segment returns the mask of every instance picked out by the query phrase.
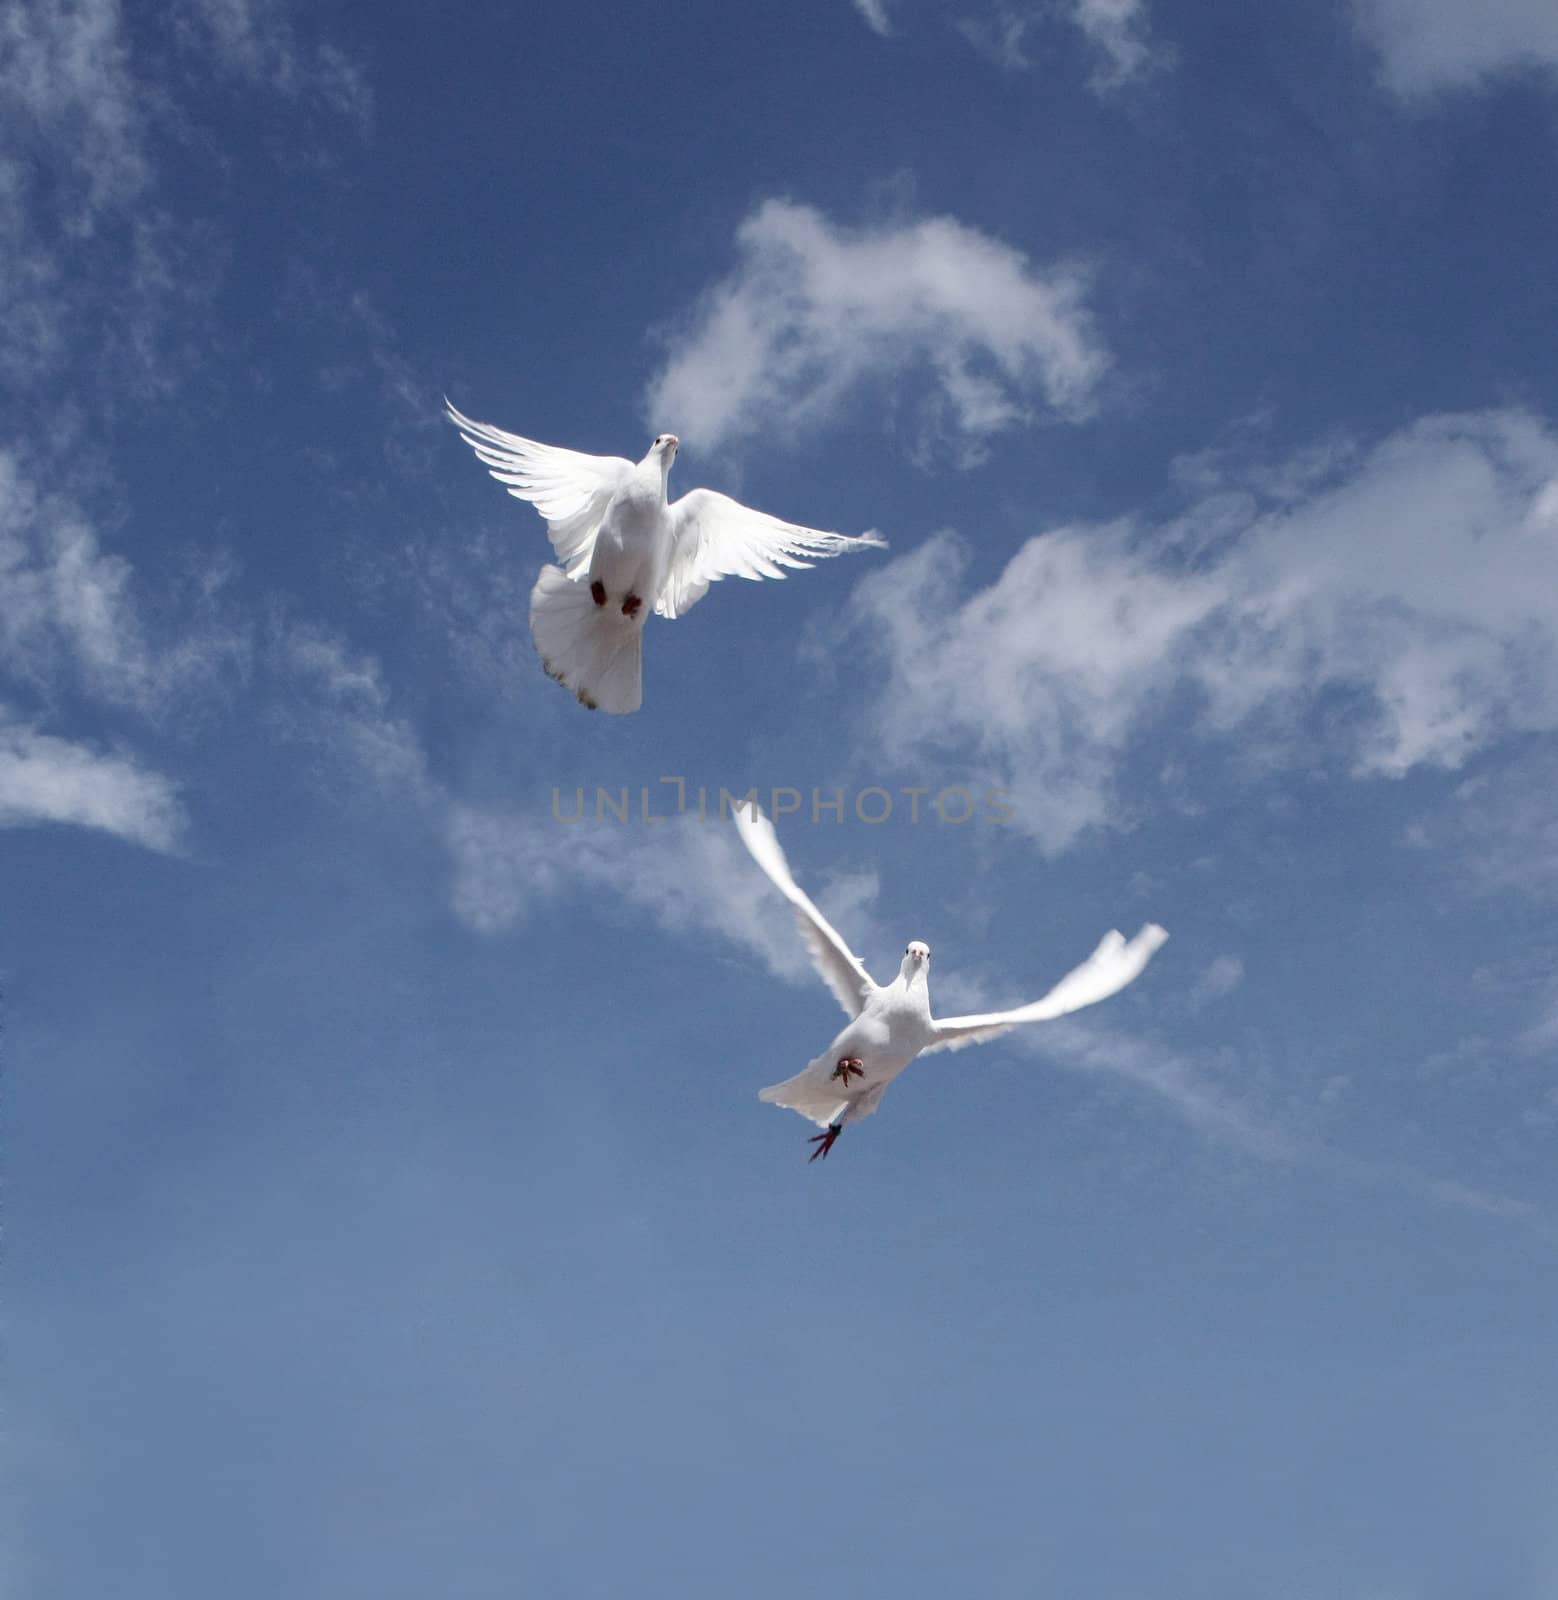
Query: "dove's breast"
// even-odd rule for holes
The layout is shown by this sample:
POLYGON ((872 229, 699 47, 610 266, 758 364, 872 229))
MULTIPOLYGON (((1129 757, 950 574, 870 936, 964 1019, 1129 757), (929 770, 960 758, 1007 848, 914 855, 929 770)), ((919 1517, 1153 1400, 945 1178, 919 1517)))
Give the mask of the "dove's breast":
POLYGON ((853 1029, 858 1030, 858 1042, 868 1053, 900 1065, 905 1064, 930 1041, 931 1033, 928 1005, 919 1003, 915 996, 890 988, 879 993, 874 1004, 857 1019, 853 1029))
POLYGON ((646 602, 645 611, 651 609, 663 585, 670 558, 671 524, 659 476, 651 486, 631 479, 609 504, 598 533, 590 569, 590 579, 601 581, 612 599, 633 592, 646 602))

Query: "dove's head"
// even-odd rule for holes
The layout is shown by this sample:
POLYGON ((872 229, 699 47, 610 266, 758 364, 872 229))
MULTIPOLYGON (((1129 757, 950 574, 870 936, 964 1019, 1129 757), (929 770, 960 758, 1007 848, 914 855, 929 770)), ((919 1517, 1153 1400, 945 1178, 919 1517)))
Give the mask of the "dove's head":
POLYGON ((907 946, 901 969, 901 976, 907 981, 927 974, 930 961, 930 951, 927 945, 919 941, 914 941, 907 946))
POLYGON ((667 470, 673 461, 679 447, 679 439, 675 434, 663 433, 655 439, 651 447, 651 455, 660 456, 667 470))

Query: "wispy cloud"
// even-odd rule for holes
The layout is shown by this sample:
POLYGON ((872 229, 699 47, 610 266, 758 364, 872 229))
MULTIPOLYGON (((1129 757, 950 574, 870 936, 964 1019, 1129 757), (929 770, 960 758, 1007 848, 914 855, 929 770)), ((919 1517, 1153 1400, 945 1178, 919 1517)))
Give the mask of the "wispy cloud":
POLYGON ((176 850, 187 821, 173 782, 124 754, 105 754, 85 744, 47 735, 13 719, 8 709, 0 705, 0 826, 9 827, 54 823, 100 830, 158 851, 176 850))
POLYGON ((1243 962, 1239 957, 1225 954, 1214 958, 1191 988, 1191 1000, 1194 1005, 1201 1006, 1228 995, 1242 983, 1244 975, 1243 962))
MULTIPOLYGON (((1095 1021, 1067 1020, 1020 1036, 1020 1048, 1068 1070, 1113 1077, 1147 1094, 1207 1138, 1267 1162, 1330 1173, 1346 1183, 1391 1189, 1424 1203, 1525 1224, 1549 1233, 1549 1221, 1530 1201, 1453 1178, 1434 1176, 1406 1163, 1355 1156, 1337 1148, 1333 1139, 1320 1140, 1310 1129, 1274 1119, 1245 1096, 1210 1077, 1187 1057, 1150 1039, 1133 1036, 1095 1021)), ((1321 1088, 1321 1104, 1334 1105, 1338 1080, 1333 1077, 1321 1088)))
POLYGON ((950 752, 977 763, 1019 797, 1016 821, 1050 851, 1066 847, 1085 827, 1127 820, 1114 783, 1127 746, 1176 696, 1195 707, 1200 738, 1238 736, 1242 763, 1278 767, 1321 741, 1358 776, 1399 776, 1422 765, 1451 769, 1504 733, 1558 728, 1558 494, 1558 440, 1538 418, 1507 412, 1428 419, 1394 436, 1303 497, 1274 506, 1247 492, 1214 495, 1174 524, 1060 528, 1028 541, 995 584, 956 605, 947 596, 969 557, 960 539, 945 533, 859 582, 851 604, 861 630, 885 656, 889 675, 871 722, 888 757, 908 762, 950 752), (1325 696, 1346 696, 1347 715, 1313 726, 1325 696))
POLYGON ((811 207, 775 199, 763 203, 737 230, 737 268, 711 289, 670 343, 669 359, 649 387, 645 408, 653 426, 676 427, 707 449, 778 428, 795 434, 825 426, 863 388, 921 379, 916 427, 923 445, 944 442, 967 458, 977 458, 992 435, 1047 418, 1087 416, 1108 361, 1085 304, 1087 274, 1074 264, 1038 268, 1014 247, 946 216, 853 227, 836 223, 811 207))
POLYGON ((1470 883, 1484 890, 1550 897, 1558 894, 1558 813, 1552 798, 1558 791, 1558 754, 1548 742, 1539 742, 1496 765, 1489 763, 1408 826, 1403 837, 1408 845, 1450 851, 1470 883))
POLYGON ((1356 24, 1378 53, 1382 81, 1394 94, 1408 99, 1459 88, 1475 88, 1504 72, 1535 69, 1558 76, 1558 10, 1546 0, 1488 0, 1473 6, 1458 0, 1352 0, 1356 24))
MULTIPOLYGON (((1003 70, 1028 70, 1037 62, 1030 40, 1059 25, 1070 24, 1087 44, 1095 63, 1088 85, 1102 96, 1171 64, 1174 53, 1152 37, 1146 0, 988 0, 976 9, 957 6, 951 22, 981 56, 1003 70)), ((894 31, 888 0, 853 0, 855 7, 873 31, 886 38, 894 31)), ((944 12, 953 7, 924 8, 944 12)))
POLYGON ((64 0, 52 6, 8 5, 0 16, 0 100, 12 131, 11 158, 52 156, 60 191, 53 199, 68 232, 89 233, 101 211, 135 197, 148 181, 149 167, 144 147, 145 127, 135 88, 118 0, 64 0))
POLYGON ((68 688, 106 705, 154 717, 186 695, 207 697, 246 670, 249 644, 246 625, 222 617, 219 602, 225 570, 220 561, 210 562, 184 589, 187 608, 180 626, 152 628, 140 584, 129 561, 104 549, 94 523, 72 499, 40 490, 15 452, 0 449, 0 672, 48 698, 68 688))
MULTIPOLYGON (((124 557, 107 549, 91 519, 73 499, 40 490, 15 453, 0 450, 0 686, 44 724, 83 707, 177 728, 215 709, 237 705, 286 745, 309 748, 337 786, 343 769, 399 801, 438 802, 418 732, 398 708, 377 659, 355 648, 333 627, 297 617, 294 603, 273 595, 258 608, 270 618, 265 626, 226 597, 234 573, 221 557, 204 557, 192 568, 163 571, 155 586, 124 557)), ((126 756, 96 757, 88 747, 28 733, 26 770, 16 765, 19 735, 13 735, 11 782, 14 796, 7 820, 88 820, 92 804, 102 816, 140 817, 143 822, 111 829, 166 849, 184 813, 171 804, 172 786, 126 756)))
POLYGON ((182 0, 174 13, 176 24, 195 54, 208 56, 229 72, 253 86, 296 102, 312 103, 364 131, 372 112, 372 95, 363 69, 329 41, 305 42, 294 21, 299 9, 283 0, 182 0))
MULTIPOLYGON (((458 917, 477 932, 495 933, 543 912, 562 897, 603 893, 632 905, 669 931, 713 933, 761 961, 773 974, 794 982, 815 981, 787 911, 743 849, 732 826, 684 818, 645 828, 561 824, 519 815, 484 812, 456 803, 449 808, 446 835, 453 866, 452 902, 458 917)), ((865 949, 879 943, 871 910, 878 888, 875 874, 838 874, 816 888, 816 901, 865 949)))
POLYGON ((182 0, 143 12, 133 38, 118 0, 64 0, 48 5, 9 4, 0 9, 0 114, 8 134, 0 174, 0 373, 18 385, 60 375, 76 359, 100 378, 106 367, 138 392, 166 390, 194 359, 191 340, 174 335, 196 325, 221 274, 221 249, 209 225, 170 218, 160 182, 170 141, 189 144, 193 114, 188 75, 226 74, 256 93, 278 95, 338 127, 366 128, 371 102, 365 76, 340 50, 326 43, 304 44, 284 0, 182 0))
POLYGON ((1088 82, 1094 92, 1105 96, 1172 64, 1174 53, 1151 37, 1145 0, 1068 0, 1060 5, 1029 0, 1002 0, 956 20, 957 28, 983 57, 1002 69, 1018 71, 1032 69, 1037 62, 1029 42, 1060 21, 1072 23, 1088 47, 1094 63, 1088 82))
POLYGON ((1000 4, 977 13, 955 19, 954 25, 979 55, 996 67, 1009 71, 1026 71, 1035 64, 1028 47, 1028 35, 1047 18, 1039 6, 1000 4))
POLYGON ((0 278, 0 369, 14 382, 58 363, 72 338, 83 289, 68 273, 91 258, 91 242, 108 218, 126 216, 151 181, 142 103, 136 94, 120 10, 116 0, 67 0, 55 6, 8 5, 0 15, 0 116, 7 127, 7 150, 0 158, 0 249, 7 266, 0 278))
POLYGON ((885 37, 891 35, 892 29, 888 9, 888 0, 851 0, 855 7, 871 29, 879 35, 885 37))
POLYGON ((1558 985, 1549 997, 1537 1021, 1520 1035, 1520 1043, 1523 1048, 1534 1053, 1548 1053, 1558 1050, 1558 985))
MULTIPOLYGON (((329 281, 305 265, 296 271, 297 293, 305 299, 317 322, 320 351, 333 357, 318 368, 319 386, 334 395, 355 393, 378 413, 378 436, 386 463, 399 478, 426 478, 446 441, 447 425, 435 401, 439 386, 405 356, 398 333, 366 292, 341 281, 329 281)), ((386 493, 382 481, 369 486, 342 460, 330 491, 348 503, 361 503, 372 495, 386 493)))
POLYGON ((1407 100, 1458 88, 1477 88, 1498 75, 1534 69, 1558 75, 1558 11, 1545 0, 1489 0, 1473 7, 1458 0, 1351 0, 1357 28, 1379 54, 1380 79, 1391 92, 1407 100))
POLYGON ((1290 1161, 1300 1156, 1301 1143, 1294 1135, 1249 1106, 1236 1093, 1219 1086, 1178 1053, 1094 1021, 1066 1020, 1022 1036, 1025 1049, 1074 1070, 1107 1074, 1127 1081, 1165 1103, 1196 1130, 1229 1142, 1263 1158, 1290 1161))
POLYGON ((1153 44, 1149 36, 1146 0, 1072 0, 1070 11, 1072 19, 1094 48, 1100 60, 1092 79, 1093 87, 1103 91, 1113 90, 1168 62, 1169 53, 1153 44))
POLYGON ((269 656, 278 691, 268 703, 267 722, 285 741, 311 745, 336 762, 344 762, 382 791, 396 798, 434 802, 437 798, 420 738, 410 721, 396 710, 379 662, 369 654, 354 650, 336 631, 318 623, 292 620, 275 624, 269 656))

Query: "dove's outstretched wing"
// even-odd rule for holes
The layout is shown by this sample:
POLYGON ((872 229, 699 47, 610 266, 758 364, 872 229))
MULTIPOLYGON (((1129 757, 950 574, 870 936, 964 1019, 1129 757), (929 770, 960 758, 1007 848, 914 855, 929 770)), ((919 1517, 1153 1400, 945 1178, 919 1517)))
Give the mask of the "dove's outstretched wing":
POLYGON ((794 881, 770 820, 749 803, 735 807, 736 828, 753 857, 794 909, 798 927, 817 970, 850 1018, 857 1016, 878 988, 858 959, 810 899, 794 881))
POLYGON ((692 490, 669 506, 674 540, 669 571, 654 609, 668 619, 683 615, 707 590, 711 582, 732 575, 754 580, 785 577, 785 569, 808 568, 817 560, 854 550, 886 547, 886 541, 874 531, 861 536, 849 536, 791 524, 745 506, 723 494, 704 488, 692 490))
POLYGON ((1106 934, 1090 957, 1059 982, 1043 999, 1007 1012, 939 1019, 933 1022, 934 1038, 922 1053, 958 1048, 998 1036, 1022 1023, 1054 1019, 1104 1000, 1133 982, 1169 935, 1157 924, 1147 924, 1128 943, 1116 929, 1106 934))
POLYGON ((632 463, 621 457, 597 456, 546 445, 467 418, 446 400, 447 415, 495 479, 506 485, 511 494, 536 506, 547 522, 549 536, 559 562, 571 579, 588 570, 597 531, 612 499, 634 468, 632 463))

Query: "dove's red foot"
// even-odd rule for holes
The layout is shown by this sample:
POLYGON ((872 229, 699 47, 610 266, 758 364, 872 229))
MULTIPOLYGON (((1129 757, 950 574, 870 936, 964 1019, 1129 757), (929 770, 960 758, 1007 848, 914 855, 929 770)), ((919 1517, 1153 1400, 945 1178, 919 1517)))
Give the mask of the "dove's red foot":
POLYGON ((842 1124, 835 1123, 828 1125, 824 1132, 812 1137, 808 1142, 818 1146, 809 1158, 809 1162, 813 1162, 820 1157, 826 1157, 842 1130, 842 1124))
POLYGON ((589 589, 595 605, 604 606, 606 598, 606 593, 603 583, 599 580, 593 580, 589 589))
POLYGON ((630 593, 623 602, 621 609, 623 616, 632 617, 640 610, 642 603, 641 597, 630 593))
POLYGON ((842 1080, 847 1089, 851 1076, 864 1076, 862 1058, 846 1057, 840 1059, 830 1077, 830 1081, 834 1079, 842 1080))

